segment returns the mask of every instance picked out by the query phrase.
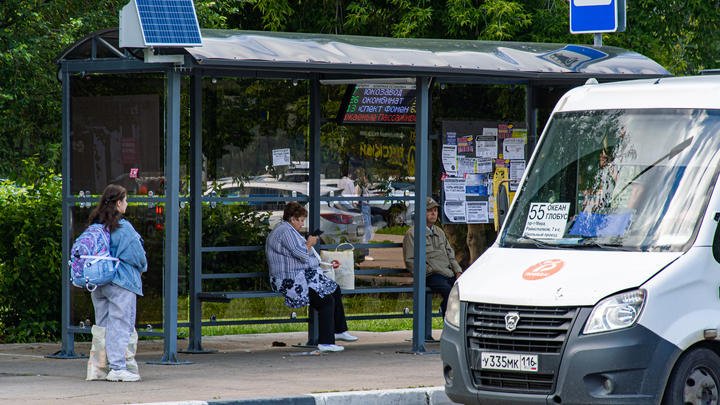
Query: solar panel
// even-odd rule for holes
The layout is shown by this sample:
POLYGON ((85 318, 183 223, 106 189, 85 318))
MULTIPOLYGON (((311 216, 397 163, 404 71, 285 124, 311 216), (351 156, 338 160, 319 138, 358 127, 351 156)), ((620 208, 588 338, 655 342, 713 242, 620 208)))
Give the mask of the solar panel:
POLYGON ((132 31, 120 36, 126 38, 127 47, 137 46, 140 41, 146 47, 176 47, 199 46, 203 45, 194 5, 192 0, 132 0, 123 9, 120 16, 121 30, 132 31), (135 35, 143 35, 141 39, 135 35))

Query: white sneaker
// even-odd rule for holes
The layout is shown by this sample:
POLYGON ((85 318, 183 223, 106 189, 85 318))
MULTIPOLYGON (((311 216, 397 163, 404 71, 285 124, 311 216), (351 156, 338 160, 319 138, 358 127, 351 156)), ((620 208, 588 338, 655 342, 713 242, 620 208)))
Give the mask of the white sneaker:
POLYGON ((125 369, 121 370, 111 370, 109 374, 107 375, 106 380, 111 381, 116 381, 131 382, 138 381, 141 379, 139 375, 131 372, 125 369))
POLYGON ((340 333, 336 333, 335 336, 335 340, 350 341, 356 341, 359 339, 355 336, 350 335, 346 330, 346 332, 340 333))
POLYGON ((368 261, 374 261, 374 258, 370 256, 365 256, 365 260, 368 261))
POLYGON ((332 344, 318 344, 318 349, 322 352, 341 352, 345 349, 343 348, 345 347, 332 344))

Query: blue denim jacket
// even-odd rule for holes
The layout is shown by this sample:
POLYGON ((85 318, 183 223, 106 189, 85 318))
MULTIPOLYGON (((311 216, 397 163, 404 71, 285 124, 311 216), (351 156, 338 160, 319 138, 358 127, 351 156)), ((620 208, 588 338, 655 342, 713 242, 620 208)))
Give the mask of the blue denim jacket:
POLYGON ((117 271, 112 281, 115 284, 137 294, 143 296, 141 274, 147 271, 147 264, 146 253, 143 247, 143 241, 130 222, 124 219, 119 220, 120 228, 111 234, 111 241, 110 250, 111 256, 118 258, 120 260, 117 271))

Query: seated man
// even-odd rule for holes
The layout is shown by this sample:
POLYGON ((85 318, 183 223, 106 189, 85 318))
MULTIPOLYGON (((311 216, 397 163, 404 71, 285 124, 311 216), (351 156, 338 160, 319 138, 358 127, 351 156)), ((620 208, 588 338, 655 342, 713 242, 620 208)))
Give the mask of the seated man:
MULTIPOLYGON (((456 280, 462 272, 461 268, 456 259, 455 254, 443 230, 439 227, 434 225, 438 218, 438 205, 432 198, 428 197, 427 202, 426 229, 426 285, 434 292, 442 295, 441 310, 444 317, 446 311, 448 296, 456 280)), ((413 273, 414 260, 414 225, 406 232, 403 242, 403 253, 406 269, 413 273)))

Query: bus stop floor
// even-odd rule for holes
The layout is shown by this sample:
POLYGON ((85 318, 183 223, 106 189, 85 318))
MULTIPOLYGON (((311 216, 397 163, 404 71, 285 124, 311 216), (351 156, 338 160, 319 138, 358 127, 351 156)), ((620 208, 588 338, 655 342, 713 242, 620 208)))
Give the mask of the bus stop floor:
MULTIPOLYGON (((338 392, 365 392, 426 387, 442 389, 444 382, 439 343, 425 343, 427 354, 397 353, 412 350, 412 331, 378 332, 350 331, 360 338, 357 342, 337 342, 346 347, 343 353, 316 354, 312 348, 291 346, 307 342, 307 332, 202 337, 202 345, 205 350, 218 350, 214 353, 198 354, 178 353, 178 361, 192 364, 168 365, 146 364, 161 361, 164 351, 163 340, 140 340, 136 356, 142 381, 135 382, 86 381, 87 359, 55 359, 43 357, 61 350, 61 343, 0 344, 0 403, 5 405, 24 404, 53 405, 102 404, 131 404, 176 401, 204 401, 285 396, 338 392)), ((75 352, 89 355, 90 342, 75 342, 75 352)), ((187 349, 188 340, 177 340, 178 350, 187 349)), ((435 330, 432 337, 440 340, 441 330, 435 330)))

